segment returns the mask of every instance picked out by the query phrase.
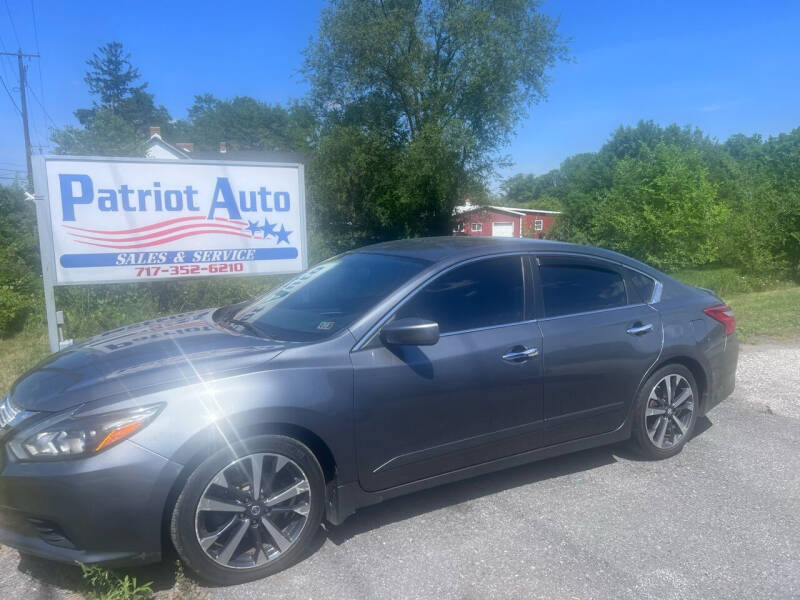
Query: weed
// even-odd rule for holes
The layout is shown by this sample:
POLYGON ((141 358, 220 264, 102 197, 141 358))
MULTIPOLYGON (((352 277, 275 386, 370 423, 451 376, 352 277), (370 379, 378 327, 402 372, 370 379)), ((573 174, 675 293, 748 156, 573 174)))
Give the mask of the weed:
POLYGON ((101 567, 84 565, 79 563, 83 574, 83 578, 90 588, 86 593, 86 597, 91 600, 145 600, 153 595, 152 582, 139 585, 136 578, 128 575, 121 576, 110 570, 101 567))

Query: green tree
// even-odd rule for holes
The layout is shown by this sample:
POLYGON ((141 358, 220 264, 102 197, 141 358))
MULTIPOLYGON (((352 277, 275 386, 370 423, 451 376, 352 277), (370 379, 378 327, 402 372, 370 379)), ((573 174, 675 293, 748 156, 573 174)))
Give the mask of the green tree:
POLYGON ((294 102, 287 107, 277 104, 270 104, 245 96, 237 96, 230 100, 221 100, 210 94, 196 96, 193 104, 188 111, 188 119, 175 124, 180 136, 193 141, 198 149, 216 150, 220 141, 225 141, 233 150, 276 150, 309 153, 316 126, 315 115, 308 105, 294 102))
POLYGON ((144 140, 142 136, 138 135, 135 127, 109 110, 102 109, 96 111, 91 121, 84 127, 67 126, 63 129, 51 131, 51 139, 56 145, 56 154, 112 156, 135 156, 141 154, 141 145, 144 140))
POLYGON ((724 250, 724 258, 752 273, 772 275, 788 274, 796 278, 800 276, 800 160, 800 127, 791 132, 764 139, 757 135, 748 137, 741 135, 733 136, 722 146, 735 163, 728 181, 736 181, 739 193, 729 199, 732 210, 728 227, 730 234, 724 250))
POLYGON ((99 97, 103 107, 108 109, 117 115, 123 102, 136 93, 144 91, 147 84, 133 85, 140 77, 140 72, 130 63, 130 54, 125 53, 120 42, 110 42, 97 49, 86 63, 92 69, 86 73, 84 79, 91 94, 99 97))
POLYGON ((708 171, 699 152, 660 143, 652 150, 648 150, 641 157, 622 159, 614 164, 613 183, 597 205, 591 229, 593 239, 599 244, 631 255, 660 268, 670 270, 714 262, 718 257, 718 235, 727 215, 727 209, 717 196, 717 186, 709 178, 708 171))
POLYGON ((137 83, 141 73, 130 63, 130 55, 124 52, 122 45, 118 42, 110 42, 99 48, 86 63, 90 68, 84 79, 91 94, 96 98, 92 108, 77 109, 74 113, 81 127, 70 126, 52 131, 51 138, 56 145, 56 154, 90 154, 116 156, 141 155, 141 144, 147 139, 149 125, 160 126, 166 135, 171 131, 171 118, 165 107, 156 105, 152 94, 146 92, 147 82, 137 83))
POLYGON ((318 37, 307 49, 304 71, 311 84, 311 101, 321 120, 319 154, 316 164, 317 202, 331 202, 333 207, 321 211, 332 215, 338 205, 346 211, 335 217, 343 224, 366 221, 366 228, 357 232, 366 239, 380 239, 391 236, 448 233, 453 206, 501 161, 499 154, 526 108, 544 96, 548 69, 565 54, 565 46, 556 31, 556 22, 540 13, 537 2, 526 0, 491 2, 483 0, 339 0, 323 10, 318 37), (355 144, 359 165, 346 153, 330 154, 344 138, 355 144), (360 167, 359 176, 347 177, 342 170, 342 164, 360 167), (369 215, 354 213, 364 207, 369 215))
POLYGON ((532 174, 516 174, 508 178, 501 183, 502 201, 508 205, 515 205, 526 208, 536 208, 546 210, 561 210, 562 204, 558 197, 554 195, 557 191, 557 171, 552 171, 543 176, 537 177, 532 174))
POLYGON ((559 168, 558 175, 554 177, 555 187, 552 193, 561 202, 563 214, 558 218, 554 226, 548 233, 548 237, 585 244, 592 244, 591 225, 596 214, 598 204, 603 194, 611 185, 609 162, 598 153, 582 153, 566 158, 559 168))

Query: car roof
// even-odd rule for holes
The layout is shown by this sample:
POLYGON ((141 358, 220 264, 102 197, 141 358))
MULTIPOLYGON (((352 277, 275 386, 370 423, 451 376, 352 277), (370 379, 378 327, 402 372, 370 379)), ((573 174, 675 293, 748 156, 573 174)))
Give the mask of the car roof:
POLYGON ((573 253, 609 259, 652 272, 656 271, 651 267, 624 255, 606 249, 556 241, 527 238, 504 238, 484 236, 444 236, 435 237, 404 239, 380 243, 361 248, 353 252, 388 254, 426 260, 434 263, 449 262, 503 252, 522 252, 573 253))

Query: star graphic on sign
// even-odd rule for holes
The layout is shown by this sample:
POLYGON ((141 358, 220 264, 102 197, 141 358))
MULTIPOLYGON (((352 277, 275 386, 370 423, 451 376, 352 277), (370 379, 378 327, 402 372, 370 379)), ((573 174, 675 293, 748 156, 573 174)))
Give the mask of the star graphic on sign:
POLYGON ((280 229, 276 234, 277 238, 277 243, 284 241, 289 245, 289 236, 292 232, 285 229, 283 224, 280 229))
POLYGON ((277 235, 275 231, 276 224, 270 224, 268 220, 265 219, 265 224, 260 228, 263 232, 264 239, 268 238, 271 235, 277 235))
POLYGON ((261 228, 258 223, 258 221, 254 222, 248 220, 249 225, 245 228, 246 230, 250 231, 251 235, 251 236, 255 236, 256 232, 260 230, 261 230, 261 228))

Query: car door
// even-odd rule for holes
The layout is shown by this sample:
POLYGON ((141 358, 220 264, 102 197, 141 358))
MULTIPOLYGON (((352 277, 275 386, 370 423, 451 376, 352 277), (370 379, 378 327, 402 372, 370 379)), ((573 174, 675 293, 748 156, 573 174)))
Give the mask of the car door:
POLYGON ((527 319, 532 297, 526 290, 531 272, 526 268, 527 259, 516 254, 474 261, 451 268, 427 283, 401 305, 391 319, 417 317, 439 322, 440 338, 436 345, 387 347, 377 334, 362 348, 353 352, 357 454, 361 487, 374 492, 540 446, 542 419, 540 333, 536 323, 527 319))
POLYGON ((543 407, 546 426, 545 442, 551 444, 612 431, 622 425, 644 375, 660 354, 663 341, 661 320, 658 311, 642 300, 626 278, 625 270, 612 262, 588 257, 540 255, 533 265, 536 271, 535 284, 540 298, 543 366, 543 407))

